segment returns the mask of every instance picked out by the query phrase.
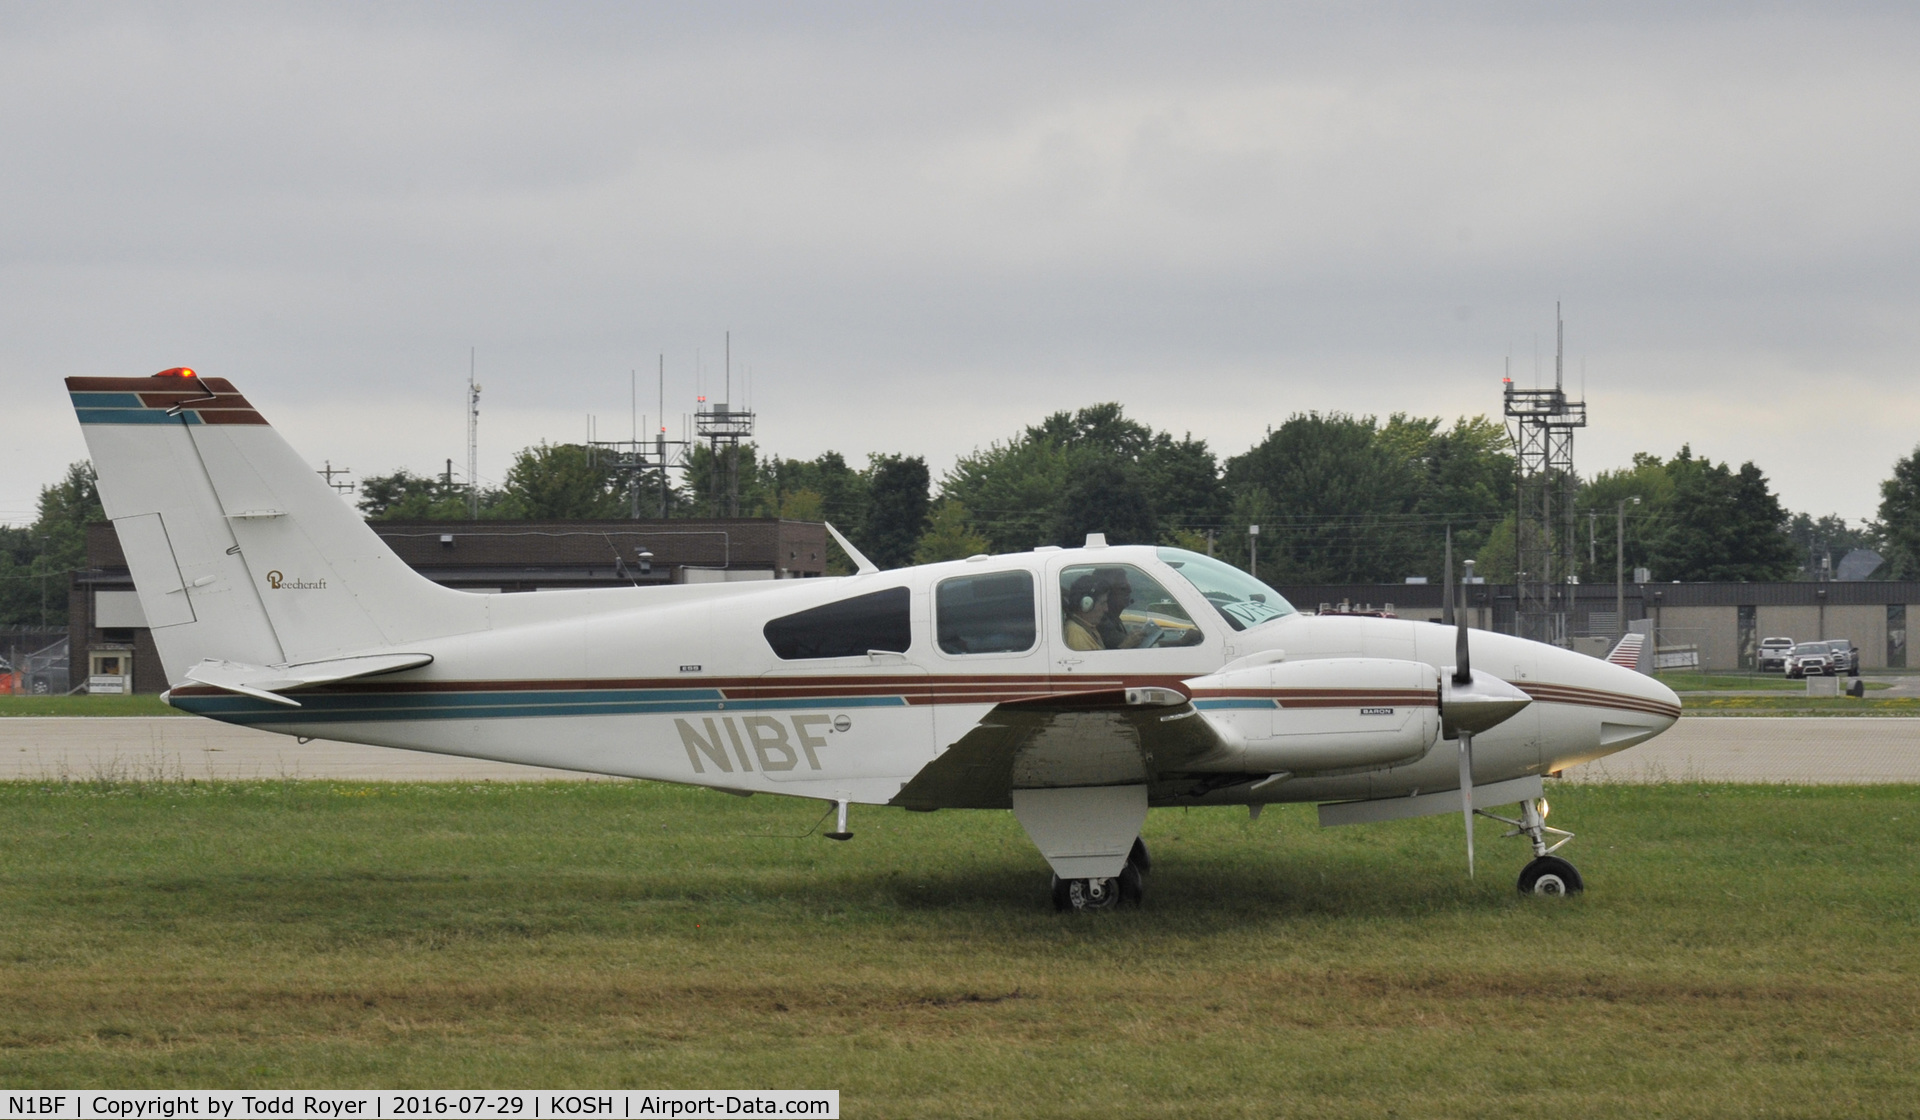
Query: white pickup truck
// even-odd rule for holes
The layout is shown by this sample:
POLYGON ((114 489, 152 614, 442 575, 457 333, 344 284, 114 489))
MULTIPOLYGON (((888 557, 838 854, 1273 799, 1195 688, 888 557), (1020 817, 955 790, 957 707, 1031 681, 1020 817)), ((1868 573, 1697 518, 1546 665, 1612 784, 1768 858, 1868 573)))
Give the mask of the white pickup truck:
POLYGON ((1757 657, 1757 667, 1759 671, 1785 670, 1788 658, 1796 643, 1791 637, 1766 637, 1760 642, 1757 657))

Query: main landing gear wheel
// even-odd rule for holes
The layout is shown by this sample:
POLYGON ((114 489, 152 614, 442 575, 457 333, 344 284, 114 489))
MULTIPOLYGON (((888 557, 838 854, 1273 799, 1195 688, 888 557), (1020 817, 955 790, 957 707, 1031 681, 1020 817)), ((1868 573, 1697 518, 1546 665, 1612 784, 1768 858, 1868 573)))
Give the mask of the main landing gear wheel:
POLYGON ((1053 878, 1052 897, 1055 909, 1062 912, 1108 910, 1120 905, 1139 906, 1143 902, 1144 892, 1139 869, 1130 863, 1123 867, 1119 876, 1111 878, 1081 879, 1053 878))
POLYGON ((1559 857, 1547 855, 1539 857, 1528 863, 1519 876, 1517 887, 1522 895, 1561 896, 1579 894, 1585 889, 1580 874, 1570 862, 1559 857))
POLYGON ((1128 863, 1137 869, 1142 876, 1151 871, 1151 858, 1142 838, 1136 838, 1128 856, 1128 863))

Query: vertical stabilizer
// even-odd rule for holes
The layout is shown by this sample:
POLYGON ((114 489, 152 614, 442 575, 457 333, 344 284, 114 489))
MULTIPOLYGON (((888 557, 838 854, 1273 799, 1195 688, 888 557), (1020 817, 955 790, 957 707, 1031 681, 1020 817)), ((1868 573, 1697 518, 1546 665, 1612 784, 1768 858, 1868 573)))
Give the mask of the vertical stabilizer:
POLYGON ((185 375, 144 378, 68 378, 67 383, 96 469, 103 506, 115 525, 170 683, 179 683, 192 666, 208 658, 267 665, 312 661, 486 627, 485 600, 440 587, 409 569, 313 471, 226 380, 185 375))

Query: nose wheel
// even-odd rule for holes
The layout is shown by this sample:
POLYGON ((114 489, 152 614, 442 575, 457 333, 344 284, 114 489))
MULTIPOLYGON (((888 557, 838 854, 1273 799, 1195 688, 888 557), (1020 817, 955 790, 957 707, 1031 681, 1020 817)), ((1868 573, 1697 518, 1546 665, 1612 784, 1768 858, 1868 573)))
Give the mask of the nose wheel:
POLYGON ((1513 826, 1505 837, 1526 836, 1532 845, 1535 858, 1522 869, 1516 887, 1522 895, 1561 897, 1582 893, 1584 884, 1578 870, 1568 861, 1552 854, 1574 837, 1573 832, 1548 826, 1545 821, 1549 807, 1543 797, 1538 803, 1528 800, 1520 803, 1521 818, 1517 820, 1476 809, 1474 813, 1513 826), (1545 841, 1548 833, 1560 838, 1550 845, 1545 841))
POLYGON ((1577 894, 1585 889, 1580 874, 1571 863, 1559 857, 1550 855, 1537 857, 1522 870, 1517 885, 1520 894, 1553 897, 1577 894))

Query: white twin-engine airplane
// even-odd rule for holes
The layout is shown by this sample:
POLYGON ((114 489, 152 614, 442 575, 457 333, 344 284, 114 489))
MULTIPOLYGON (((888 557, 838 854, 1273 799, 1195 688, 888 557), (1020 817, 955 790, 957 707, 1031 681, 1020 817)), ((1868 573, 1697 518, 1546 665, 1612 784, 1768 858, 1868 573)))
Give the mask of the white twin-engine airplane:
POLYGON ((1674 693, 1650 677, 1594 657, 1497 633, 1394 619, 1300 615, 1274 590, 1228 564, 1181 549, 1134 546, 1061 548, 880 571, 838 536, 860 571, 844 578, 480 595, 440 587, 404 565, 228 382, 179 369, 144 378, 69 378, 68 387, 170 685, 170 705, 216 719, 288 734, 835 802, 843 840, 849 804, 1012 810, 1055 873, 1054 904, 1075 910, 1138 901, 1149 860, 1139 832, 1150 807, 1317 801, 1323 826, 1461 811, 1471 872, 1475 813, 1506 822, 1534 848, 1518 887, 1538 895, 1579 892, 1580 875, 1553 852, 1571 835, 1547 826, 1541 776, 1639 743, 1671 726, 1682 710, 1674 693), (1517 804, 1517 818, 1497 817, 1476 806, 1517 804))

